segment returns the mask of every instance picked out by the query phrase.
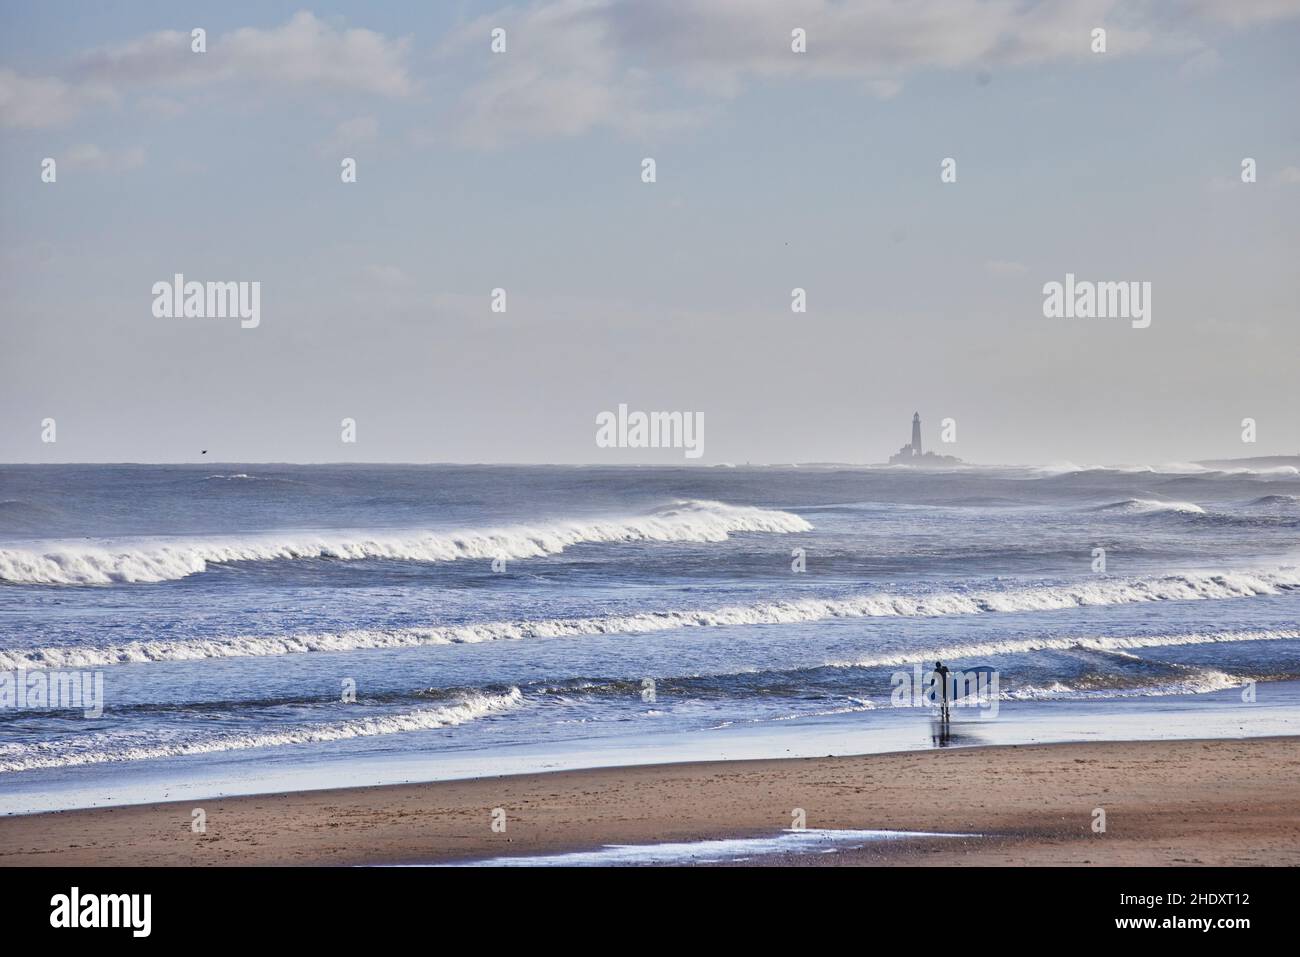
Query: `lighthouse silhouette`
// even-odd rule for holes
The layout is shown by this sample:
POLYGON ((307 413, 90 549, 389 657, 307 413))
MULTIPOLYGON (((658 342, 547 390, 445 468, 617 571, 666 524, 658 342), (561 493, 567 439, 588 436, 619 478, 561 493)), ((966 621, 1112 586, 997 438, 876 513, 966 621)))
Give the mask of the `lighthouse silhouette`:
MULTIPOLYGON (((962 464, 961 460, 954 456, 939 454, 935 452, 924 453, 921 431, 921 418, 919 412, 914 412, 912 420, 911 442, 901 447, 896 454, 889 457, 888 464, 912 466, 920 468, 944 468, 962 464)), ((944 420, 946 424, 952 420, 944 420)))

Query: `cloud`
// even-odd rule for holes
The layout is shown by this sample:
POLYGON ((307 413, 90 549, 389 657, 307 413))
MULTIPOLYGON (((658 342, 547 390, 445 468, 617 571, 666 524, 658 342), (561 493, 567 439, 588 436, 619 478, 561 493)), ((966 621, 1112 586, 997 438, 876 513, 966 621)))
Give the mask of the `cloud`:
POLYGON ((57 77, 43 77, 23 76, 10 69, 0 69, 0 127, 38 129, 59 126, 71 121, 86 107, 114 102, 116 98, 112 91, 94 83, 74 84, 57 77))
POLYGON ((201 85, 226 82, 353 91, 400 98, 414 90, 407 66, 409 39, 391 40, 376 32, 358 28, 335 28, 308 11, 300 11, 282 26, 266 29, 246 27, 207 40, 207 53, 192 53, 190 34, 176 31, 154 32, 127 44, 90 52, 77 63, 80 74, 114 86, 201 85))
POLYGON ((1300 167, 1294 166, 1288 166, 1280 170, 1277 178, 1280 183, 1289 185, 1300 184, 1300 167))
POLYGON ((207 53, 192 53, 190 33, 171 30, 154 32, 126 43, 91 51, 76 58, 61 76, 24 77, 11 70, 0 70, 0 124, 13 127, 48 127, 68 124, 89 106, 118 101, 128 93, 139 93, 143 106, 154 111, 164 93, 168 111, 177 112, 184 107, 174 99, 184 91, 217 88, 255 88, 260 96, 274 90, 298 89, 351 92, 389 97, 406 97, 416 89, 409 70, 409 38, 391 39, 368 29, 336 27, 303 10, 281 26, 264 29, 247 27, 207 39, 207 53))
MULTIPOLYGON (((886 99, 899 93, 910 76, 921 71, 970 71, 979 76, 1052 62, 1099 63, 1089 44, 1093 27, 1108 29, 1108 58, 1157 54, 1182 55, 1187 75, 1213 70, 1219 55, 1196 31, 1238 29, 1300 16, 1300 0, 872 0, 532 0, 476 19, 451 32, 436 48, 449 90, 457 90, 458 122, 446 137, 481 148, 534 138, 576 136, 600 129, 640 140, 707 122, 730 100, 767 81, 809 79, 849 81, 865 95, 886 99), (499 25, 508 32, 508 51, 490 53, 490 31, 499 25), (791 31, 797 27, 807 32, 807 53, 791 52, 791 31)), ((167 29, 84 53, 59 69, 32 76, 0 68, 0 127, 45 128, 66 125, 90 109, 130 102, 158 117, 184 112, 186 94, 255 91, 258 97, 292 90, 406 98, 416 93, 409 37, 395 37, 300 11, 276 27, 246 27, 208 37, 206 54, 192 53, 189 32, 167 29)))
POLYGON ((480 71, 461 101, 461 120, 456 139, 466 145, 494 147, 510 141, 544 135, 577 135, 602 126, 636 137, 699 122, 703 117, 698 109, 657 107, 650 103, 655 85, 652 76, 639 68, 615 34, 616 23, 607 16, 609 5, 602 0, 558 0, 518 12, 512 10, 478 19, 452 34, 439 48, 444 57, 462 54, 462 64, 472 63, 478 52, 480 71), (507 53, 488 53, 491 29, 500 25, 507 29, 507 53))
POLYGON ((1300 14, 1300 0, 1249 0, 1227 5, 1200 0, 1131 3, 1118 0, 907 0, 859 0, 849 4, 836 0, 655 0, 539 0, 525 7, 508 7, 467 24, 444 42, 439 51, 472 77, 462 103, 460 140, 485 147, 535 136, 573 136, 599 127, 642 137, 703 120, 720 103, 765 80, 795 78, 853 80, 867 94, 886 99, 899 93, 908 74, 926 70, 974 70, 987 77, 991 68, 1007 69, 1061 61, 1096 61, 1090 47, 1092 28, 1106 27, 1109 58, 1146 53, 1195 54, 1192 71, 1214 67, 1214 52, 1188 31, 1194 26, 1226 21, 1238 27, 1300 14), (507 29, 508 52, 489 53, 490 30, 497 26, 507 29), (807 53, 791 51, 791 30, 806 30, 807 53))
MULTIPOLYGON (((459 55, 467 70, 478 70, 462 103, 460 140, 484 147, 539 135, 572 136, 600 127, 635 136, 646 136, 705 120, 715 104, 699 102, 701 93, 719 102, 740 95, 751 82, 771 78, 835 78, 855 80, 867 94, 886 99, 900 92, 903 74, 917 69, 1026 64, 1059 57, 1087 58, 1089 33, 1112 3, 1095 0, 1027 5, 1017 0, 865 0, 851 5, 825 0, 786 0, 780 4, 733 0, 663 0, 651 4, 614 0, 542 0, 522 9, 508 8, 468 23, 441 46, 443 56, 459 55), (489 54, 489 32, 498 25, 507 29, 507 52, 489 54), (796 26, 807 31, 808 53, 791 52, 791 32, 796 26), (688 107, 674 106, 662 78, 671 77, 688 107)), ((1113 47, 1136 51, 1148 43, 1146 34, 1116 26, 1110 40, 1113 47)))
POLYGON ((667 0, 654 4, 606 4, 621 43, 652 50, 657 63, 698 70, 702 76, 715 75, 724 87, 748 74, 756 77, 803 75, 879 80, 921 69, 956 69, 993 65, 1020 65, 1064 58, 1088 58, 1091 28, 1102 25, 1124 37, 1126 49, 1140 49, 1150 40, 1143 31, 1107 21, 1106 12, 1117 4, 1103 0, 1026 4, 1017 0, 863 0, 852 5, 824 0, 798 0, 761 4, 700 0, 667 0), (807 54, 791 53, 791 30, 797 26, 807 32, 807 54))

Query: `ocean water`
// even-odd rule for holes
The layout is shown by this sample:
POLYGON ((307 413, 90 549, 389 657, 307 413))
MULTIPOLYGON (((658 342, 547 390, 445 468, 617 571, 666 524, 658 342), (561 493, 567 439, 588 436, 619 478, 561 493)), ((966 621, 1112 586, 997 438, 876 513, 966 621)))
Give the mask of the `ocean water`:
POLYGON ((149 466, 0 466, 0 672, 52 669, 99 672, 106 702, 98 718, 67 708, 0 707, 0 802, 4 812, 85 802, 135 784, 135 796, 164 798, 192 779, 217 792, 245 779, 276 783, 309 773, 317 785, 367 783, 386 765, 409 777, 438 777, 454 767, 504 771, 520 753, 565 754, 567 765, 694 754, 691 744, 735 727, 787 754, 791 737, 828 719, 864 740, 901 720, 890 679, 932 661, 997 669, 1003 709, 1079 707, 1150 716, 1152 736, 1160 736, 1160 699, 1226 694, 1253 680, 1259 695, 1300 678, 1300 474, 1288 467, 1267 470, 962 468, 936 472, 884 467, 663 468, 247 465, 149 466), (1093 570, 1095 548, 1106 550, 1105 573, 1093 570), (807 570, 792 570, 798 548, 807 570))

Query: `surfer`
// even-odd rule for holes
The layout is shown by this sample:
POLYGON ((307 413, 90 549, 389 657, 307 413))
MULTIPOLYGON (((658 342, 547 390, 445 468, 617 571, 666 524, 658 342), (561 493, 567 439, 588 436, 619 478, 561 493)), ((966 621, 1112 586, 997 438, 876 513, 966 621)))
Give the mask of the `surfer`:
POLYGON ((935 666, 936 681, 940 683, 942 691, 942 717, 944 721, 948 721, 949 715, 948 692, 948 683, 949 669, 940 661, 936 661, 935 666))

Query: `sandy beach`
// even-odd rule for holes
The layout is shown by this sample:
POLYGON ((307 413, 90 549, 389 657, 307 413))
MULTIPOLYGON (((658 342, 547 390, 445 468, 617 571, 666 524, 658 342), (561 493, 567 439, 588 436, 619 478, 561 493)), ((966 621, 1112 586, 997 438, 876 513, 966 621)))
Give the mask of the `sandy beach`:
POLYGON ((981 835, 880 842, 831 854, 776 854, 749 864, 1196 865, 1300 865, 1300 738, 1087 743, 971 748, 845 757, 642 766, 93 809, 0 818, 0 865, 337 865, 437 863, 593 849, 606 844, 636 844, 771 835, 791 826, 793 808, 804 808, 808 828, 896 829, 981 835), (195 807, 206 813, 206 834, 190 828, 195 807), (505 810, 505 832, 492 830, 492 811, 505 810), (1092 829, 1096 808, 1106 811, 1105 833, 1092 829))

